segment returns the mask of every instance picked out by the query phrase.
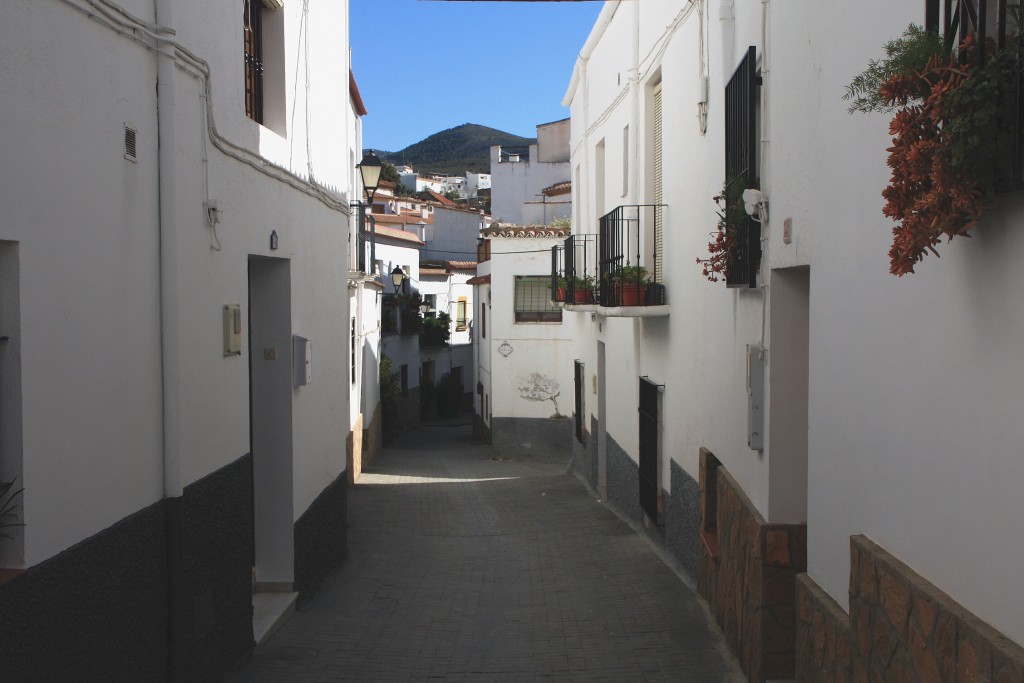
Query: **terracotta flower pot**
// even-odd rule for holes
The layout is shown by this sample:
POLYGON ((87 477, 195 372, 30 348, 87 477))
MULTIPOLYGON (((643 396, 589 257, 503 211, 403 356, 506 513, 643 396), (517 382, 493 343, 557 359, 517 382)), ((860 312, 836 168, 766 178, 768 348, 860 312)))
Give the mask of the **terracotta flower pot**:
POLYGON ((637 306, 646 304, 646 298, 647 286, 634 283, 621 283, 616 285, 617 298, 620 306, 637 306))

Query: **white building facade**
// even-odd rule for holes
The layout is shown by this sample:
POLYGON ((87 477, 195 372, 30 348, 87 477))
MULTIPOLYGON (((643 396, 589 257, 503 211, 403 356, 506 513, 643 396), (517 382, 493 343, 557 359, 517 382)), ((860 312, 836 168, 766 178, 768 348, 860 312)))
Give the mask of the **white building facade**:
MULTIPOLYGON (((542 202, 544 198, 543 190, 557 183, 570 180, 569 167, 569 119, 537 126, 538 142, 526 148, 510 148, 497 145, 491 147, 491 214, 498 222, 521 225, 529 223, 525 203, 542 202)), ((562 206, 562 212, 551 212, 549 220, 566 216, 568 211, 562 206)), ((536 218, 536 212, 532 212, 530 218, 536 218)))
MULTIPOLYGON (((564 103, 572 108, 573 238, 600 245, 622 216, 637 217, 636 244, 618 255, 646 267, 658 286, 635 311, 602 289, 600 304, 566 304, 564 324, 570 330, 582 427, 574 439, 574 468, 622 514, 653 529, 695 579, 751 680, 861 674, 894 680, 898 669, 922 681, 957 667, 980 680, 1024 667, 1024 603, 1015 582, 1024 561, 1013 539, 1024 518, 1016 502, 1024 472, 1019 445, 1024 442, 1024 365, 1012 340, 1024 333, 1024 303, 1007 287, 1024 247, 1024 235, 1012 228, 1024 211, 1020 193, 1002 193, 970 235, 939 247, 943 259, 925 258, 914 274, 898 278, 886 273, 892 223, 883 214, 889 116, 848 114, 842 89, 912 23, 943 22, 938 2, 869 2, 860 4, 642 0, 606 4, 576 64, 564 103), (761 194, 751 195, 744 252, 732 261, 729 282, 709 282, 695 259, 706 259, 718 217, 715 201, 730 175, 761 194), (951 647, 936 635, 941 628, 958 628, 964 639, 951 647), (827 631, 850 645, 845 657, 823 642, 827 631), (945 627, 930 619, 932 605, 946 612, 945 627)), ((988 7, 990 36, 998 23, 988 7)))
POLYGON ((0 103, 4 143, 0 230, 0 478, 24 486, 12 539, 0 538, 0 560, 7 582, 0 586, 7 625, 0 632, 6 678, 21 679, 190 680, 219 678, 254 648, 253 594, 308 592, 345 557, 345 434, 349 403, 346 275, 349 199, 356 194, 354 166, 362 142, 350 92, 347 2, 269 9, 258 3, 14 1, 0 30, 1 84, 8 94, 0 103))

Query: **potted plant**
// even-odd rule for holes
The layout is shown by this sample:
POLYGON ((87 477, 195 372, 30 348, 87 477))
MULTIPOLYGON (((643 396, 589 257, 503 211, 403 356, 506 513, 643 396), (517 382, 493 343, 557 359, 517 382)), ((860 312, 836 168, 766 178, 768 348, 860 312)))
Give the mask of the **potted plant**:
POLYGON ((582 304, 590 303, 594 301, 593 291, 595 287, 595 280, 593 276, 577 276, 573 278, 573 303, 582 304))
POLYGON ((642 305, 646 303, 647 286, 651 283, 647 269, 640 265, 633 266, 628 260, 625 265, 620 268, 612 278, 614 285, 616 302, 623 306, 631 306, 642 305))
POLYGON ((854 78, 843 98, 852 101, 849 112, 879 112, 893 115, 889 133, 893 136, 887 163, 893 174, 882 194, 886 202, 882 213, 896 221, 890 253, 890 273, 899 276, 911 273, 928 252, 939 256, 936 248, 943 237, 969 236, 968 232, 983 216, 998 192, 1011 188, 1013 174, 1005 157, 1016 136, 1016 105, 1022 44, 1019 7, 1007 7, 1008 24, 1016 27, 1016 33, 1008 36, 1004 47, 997 49, 994 41, 986 41, 985 62, 979 63, 977 45, 973 32, 954 50, 939 34, 911 24, 901 37, 885 45, 886 58, 869 62, 869 68, 854 78))
POLYGON ((562 302, 566 302, 566 292, 568 285, 568 278, 565 277, 563 273, 559 273, 556 279, 556 289, 553 298, 554 301, 562 302))
POLYGON ((727 179, 720 194, 712 198, 715 203, 718 220, 715 231, 710 234, 712 239, 707 245, 709 256, 703 259, 698 257, 696 261, 702 268, 702 275, 710 282, 716 282, 727 277, 730 263, 734 262, 739 245, 738 230, 746 218, 742 197, 745 183, 743 175, 736 175, 727 179))

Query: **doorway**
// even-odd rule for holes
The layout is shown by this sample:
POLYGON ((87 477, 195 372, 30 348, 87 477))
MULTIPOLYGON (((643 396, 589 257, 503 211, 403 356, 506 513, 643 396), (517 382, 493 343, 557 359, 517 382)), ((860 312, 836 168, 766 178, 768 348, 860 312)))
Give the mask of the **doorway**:
POLYGON ((807 520, 808 440, 809 328, 810 270, 807 266, 773 270, 770 291, 769 410, 769 522, 804 524, 807 520))
POLYGON ((254 591, 260 593, 291 592, 294 579, 293 473, 292 468, 292 378, 290 264, 287 260, 252 256, 249 260, 249 368, 250 390, 250 444, 253 466, 253 519, 254 591))

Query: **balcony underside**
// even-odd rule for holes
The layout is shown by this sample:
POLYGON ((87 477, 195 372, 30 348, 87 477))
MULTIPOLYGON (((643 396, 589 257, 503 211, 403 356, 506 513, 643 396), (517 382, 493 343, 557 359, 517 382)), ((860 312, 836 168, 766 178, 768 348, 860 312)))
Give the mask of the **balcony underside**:
POLYGON ((594 303, 589 304, 564 304, 563 310, 568 312, 595 313, 599 316, 604 317, 639 318, 647 318, 668 317, 670 313, 670 306, 665 305, 621 306, 604 306, 594 303))

